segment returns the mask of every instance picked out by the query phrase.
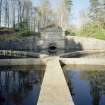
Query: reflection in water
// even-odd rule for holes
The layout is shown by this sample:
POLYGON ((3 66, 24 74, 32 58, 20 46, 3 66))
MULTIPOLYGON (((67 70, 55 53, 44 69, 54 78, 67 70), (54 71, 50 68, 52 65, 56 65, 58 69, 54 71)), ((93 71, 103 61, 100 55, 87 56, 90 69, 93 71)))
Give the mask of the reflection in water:
POLYGON ((72 94, 75 105, 105 105, 105 71, 92 71, 94 70, 90 71, 75 71, 71 70, 73 71, 66 71, 65 73, 66 79, 68 83, 71 93, 74 93, 72 94))
MULTIPOLYGON (((38 98, 38 97, 40 90, 41 85, 44 74, 44 71, 34 70, 36 71, 30 70, 32 71, 6 71, 8 70, 4 71, 3 70, 1 71, 0 72, 0 105, 36 105, 38 98)), ((1 66, 0 70, 2 68, 1 66)))

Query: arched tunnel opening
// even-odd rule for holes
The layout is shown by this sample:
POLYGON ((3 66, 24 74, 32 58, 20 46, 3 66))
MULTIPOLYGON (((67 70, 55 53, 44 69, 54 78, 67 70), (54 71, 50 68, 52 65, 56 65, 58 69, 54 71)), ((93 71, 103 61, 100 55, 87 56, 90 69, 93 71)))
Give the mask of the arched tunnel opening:
POLYGON ((48 46, 48 52, 51 53, 56 53, 57 51, 57 45, 54 43, 50 43, 48 46))

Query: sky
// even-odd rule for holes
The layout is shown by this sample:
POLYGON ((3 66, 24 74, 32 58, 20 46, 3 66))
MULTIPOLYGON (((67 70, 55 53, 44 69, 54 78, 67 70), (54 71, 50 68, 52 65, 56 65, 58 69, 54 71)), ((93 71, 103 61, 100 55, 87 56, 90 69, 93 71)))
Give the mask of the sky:
MULTIPOLYGON (((80 15, 79 14, 81 10, 86 10, 89 6, 89 0, 72 0, 72 5, 73 3, 72 9, 72 13, 70 19, 70 23, 78 27, 78 26, 80 22, 80 15)), ((51 5, 53 9, 57 7, 58 4, 59 6, 59 1, 58 3, 59 0, 51 0, 51 5)), ((39 1, 41 0, 31 0, 33 1, 33 5, 37 5, 36 6, 40 4, 39 1)))
POLYGON ((89 0, 73 0, 73 4, 71 17, 71 21, 69 21, 73 24, 78 26, 78 25, 80 22, 80 11, 83 10, 85 11, 86 10, 89 8, 89 0))

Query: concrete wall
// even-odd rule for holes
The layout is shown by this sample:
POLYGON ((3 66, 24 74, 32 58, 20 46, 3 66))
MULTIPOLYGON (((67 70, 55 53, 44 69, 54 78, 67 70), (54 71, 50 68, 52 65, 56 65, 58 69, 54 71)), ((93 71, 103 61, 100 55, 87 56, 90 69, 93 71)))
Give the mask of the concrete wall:
POLYGON ((38 51, 38 48, 37 43, 39 39, 38 38, 34 36, 30 36, 30 37, 19 38, 15 40, 1 41, 0 42, 0 49, 4 49, 8 50, 9 49, 20 50, 33 51, 38 51))
POLYGON ((105 41, 104 40, 100 40, 92 38, 81 37, 73 36, 66 36, 66 49, 67 51, 71 51, 74 50, 72 51, 77 50, 105 50, 105 41))

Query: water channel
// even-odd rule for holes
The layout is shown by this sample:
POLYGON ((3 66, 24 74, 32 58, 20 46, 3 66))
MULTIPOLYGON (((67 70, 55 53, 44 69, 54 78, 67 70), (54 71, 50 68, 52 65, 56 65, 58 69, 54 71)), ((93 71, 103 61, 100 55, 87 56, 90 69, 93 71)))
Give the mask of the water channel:
POLYGON ((37 103, 40 91, 43 78, 44 74, 44 67, 37 67, 21 66, 20 67, 14 66, 6 66, 4 67, 0 67, 0 105, 37 105, 37 103))
MULTIPOLYGON (((28 66, 0 66, 0 105, 37 105, 37 100, 38 102, 39 95, 41 88, 42 83, 45 71, 45 67, 43 66, 32 66, 26 65, 28 66)), ((105 105, 105 67, 99 66, 95 67, 83 66, 78 66, 70 67, 64 66, 63 69, 65 77, 67 81, 67 83, 75 105, 105 105)), ((79 53, 75 56, 68 56, 65 58, 101 58, 105 57, 105 51, 104 53, 86 54, 87 53, 81 54, 79 53)), ((61 54, 65 52, 64 50, 60 50, 59 52, 55 53, 50 53, 47 51, 42 51, 41 53, 49 54, 51 56, 53 56, 61 54)), ((0 56, 0 60, 5 59, 13 59, 13 58, 17 59, 16 57, 4 56, 0 56)))
POLYGON ((80 66, 74 67, 76 66, 70 67, 71 66, 66 66, 62 69, 64 69, 65 78, 66 78, 70 92, 71 94, 75 105, 105 105, 105 67, 100 66, 96 67, 92 66, 88 67, 89 66, 80 66))

